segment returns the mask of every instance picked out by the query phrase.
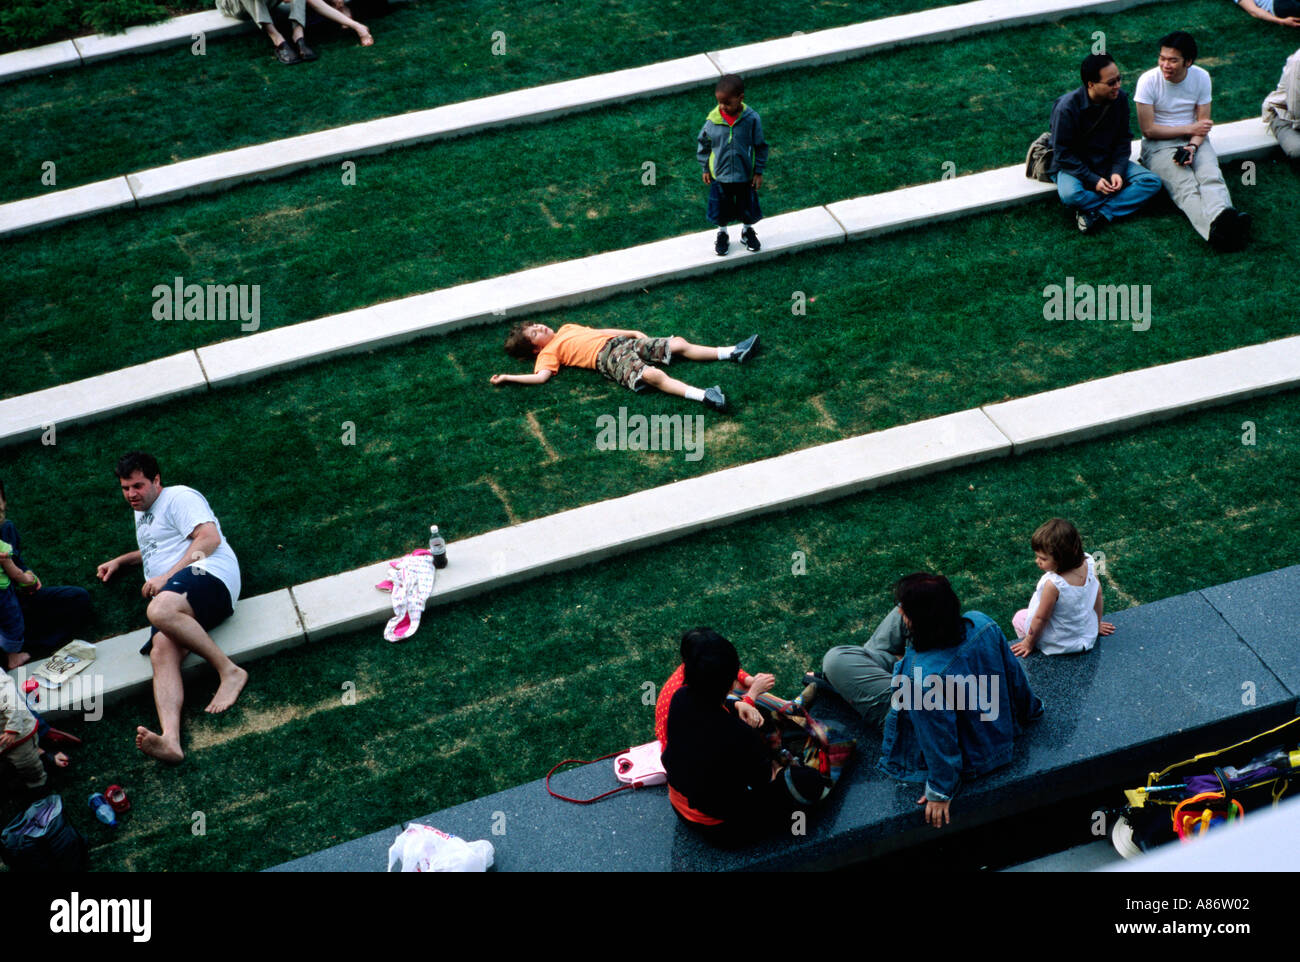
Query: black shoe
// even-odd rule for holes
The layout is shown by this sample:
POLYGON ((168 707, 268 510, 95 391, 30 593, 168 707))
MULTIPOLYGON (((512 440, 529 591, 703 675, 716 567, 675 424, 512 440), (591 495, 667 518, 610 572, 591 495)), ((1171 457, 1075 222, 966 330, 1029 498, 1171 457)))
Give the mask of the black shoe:
POLYGON ((729 248, 729 239, 726 230, 720 230, 717 235, 715 241, 715 251, 717 255, 722 256, 727 255, 729 248))
POLYGON ((310 46, 306 43, 305 37, 294 40, 294 45, 299 55, 303 61, 312 61, 316 60, 318 56, 310 46))
POLYGON ((751 224, 742 227, 741 238, 745 243, 748 250, 752 252, 757 252, 761 250, 761 244, 751 224))
POLYGON ((1227 207, 1217 216, 1211 225, 1208 242, 1219 251, 1236 251, 1244 247, 1251 221, 1250 215, 1244 214, 1231 207, 1227 207))
POLYGON ((724 411, 726 407, 726 399, 719 386, 715 385, 705 390, 705 394, 703 402, 706 406, 718 411, 724 411))
POLYGON ((756 351, 758 344, 758 335, 755 334, 736 345, 731 355, 731 360, 737 363, 743 363, 756 351))
POLYGON ((1101 227, 1105 222, 1104 216, 1095 211, 1083 211, 1081 210, 1076 212, 1076 223, 1078 228, 1081 233, 1088 234, 1092 233, 1101 227))
POLYGON ((288 65, 300 63, 302 59, 287 41, 276 45, 275 50, 275 58, 282 64, 288 65))

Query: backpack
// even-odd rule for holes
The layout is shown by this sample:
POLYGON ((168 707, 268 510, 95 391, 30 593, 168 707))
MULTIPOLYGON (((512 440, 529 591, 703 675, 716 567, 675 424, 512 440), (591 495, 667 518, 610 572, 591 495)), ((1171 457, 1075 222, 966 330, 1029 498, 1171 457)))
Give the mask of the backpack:
POLYGON ((64 817, 61 797, 57 794, 44 797, 31 804, 26 811, 11 822, 0 835, 0 857, 14 872, 78 872, 86 870, 88 859, 87 846, 83 837, 64 817))

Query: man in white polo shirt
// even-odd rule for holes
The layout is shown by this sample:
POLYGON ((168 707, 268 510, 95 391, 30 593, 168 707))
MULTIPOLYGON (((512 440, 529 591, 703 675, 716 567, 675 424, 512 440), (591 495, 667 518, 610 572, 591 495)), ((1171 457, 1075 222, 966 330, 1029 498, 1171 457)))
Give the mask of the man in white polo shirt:
POLYGON ((162 733, 155 733, 142 726, 137 727, 136 747, 159 760, 175 763, 184 759, 180 741, 181 713, 184 695, 180 664, 191 651, 214 667, 220 678, 219 688, 206 709, 210 714, 224 711, 234 703, 249 678, 213 641, 207 632, 231 615, 241 587, 238 562, 204 496, 183 484, 163 488, 157 462, 149 453, 132 452, 119 459, 116 470, 124 497, 134 510, 138 548, 100 565, 96 574, 105 583, 124 565, 143 564, 145 579, 141 595, 149 601, 147 616, 154 630, 141 652, 150 655, 154 676, 154 695, 162 733))
POLYGON ((1193 38, 1181 30, 1161 38, 1158 66, 1140 76, 1134 96, 1142 136, 1141 163, 1159 176, 1171 198, 1202 237, 1220 249, 1241 249, 1249 236, 1250 216, 1234 209, 1214 151, 1208 139, 1211 126, 1211 78, 1203 68, 1194 65, 1198 48, 1193 38))

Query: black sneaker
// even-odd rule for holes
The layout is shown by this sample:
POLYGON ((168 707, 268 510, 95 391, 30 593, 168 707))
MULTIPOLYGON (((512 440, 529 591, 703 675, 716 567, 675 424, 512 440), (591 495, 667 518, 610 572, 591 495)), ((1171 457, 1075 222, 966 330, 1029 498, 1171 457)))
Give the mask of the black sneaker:
POLYGON ((729 248, 729 239, 726 230, 720 230, 717 235, 715 241, 715 251, 717 255, 722 256, 727 255, 729 248))
POLYGON ((1102 226, 1105 221, 1104 216, 1095 211, 1083 211, 1081 210, 1076 212, 1076 223, 1078 228, 1081 233, 1088 234, 1092 233, 1102 226))
POLYGON ((743 363, 755 352, 758 345, 758 335, 755 334, 736 345, 731 355, 731 360, 737 363, 743 363))
POLYGON ((752 252, 757 252, 761 250, 761 244, 758 239, 756 233, 751 225, 747 225, 742 228, 741 234, 741 238, 745 243, 748 250, 752 252))
POLYGON ((279 63, 287 65, 297 64, 302 62, 302 58, 286 41, 275 46, 275 56, 279 63))
POLYGON ((1237 210, 1234 212, 1236 217, 1238 241, 1241 247, 1245 247, 1250 238, 1252 223, 1252 215, 1248 213, 1237 210))
POLYGON ((719 385, 715 385, 706 389, 703 403, 707 406, 718 411, 724 411, 726 407, 726 399, 719 385))
POLYGON ((1244 248, 1251 222, 1250 216, 1231 207, 1227 207, 1217 216, 1211 225, 1208 241, 1216 249, 1222 251, 1236 251, 1244 248))

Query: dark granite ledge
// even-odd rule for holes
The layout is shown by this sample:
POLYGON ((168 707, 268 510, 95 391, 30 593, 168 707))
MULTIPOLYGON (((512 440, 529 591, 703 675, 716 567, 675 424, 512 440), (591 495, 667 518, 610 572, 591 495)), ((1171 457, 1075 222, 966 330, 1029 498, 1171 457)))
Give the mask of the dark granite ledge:
MULTIPOLYGON (((1293 717, 1300 685, 1300 565, 1112 614, 1117 633, 1100 641, 1093 651, 1079 656, 1032 656, 1026 665, 1034 688, 1047 707, 1046 716, 1019 741, 1011 765, 962 787, 953 804, 953 825, 944 831, 966 831, 1045 804, 1081 796, 1103 784, 1144 779, 1147 772, 1206 749, 1217 748, 1293 717)), ((937 836, 918 815, 919 787, 898 783, 878 771, 879 735, 865 730, 842 701, 825 697, 813 714, 848 722, 859 732, 859 753, 827 806, 809 818, 805 836, 778 834, 745 849, 721 850, 702 841, 673 814, 663 787, 623 793, 585 807, 548 797, 540 780, 414 819, 468 839, 487 838, 496 848, 496 871, 711 871, 830 868, 909 848, 937 836)), ((272 868, 276 871, 383 871, 399 825, 272 868)), ((610 760, 556 775, 552 785, 562 793, 586 798, 616 786, 610 760)))

